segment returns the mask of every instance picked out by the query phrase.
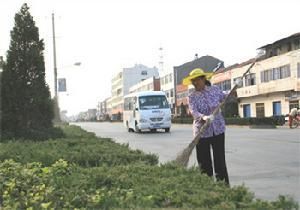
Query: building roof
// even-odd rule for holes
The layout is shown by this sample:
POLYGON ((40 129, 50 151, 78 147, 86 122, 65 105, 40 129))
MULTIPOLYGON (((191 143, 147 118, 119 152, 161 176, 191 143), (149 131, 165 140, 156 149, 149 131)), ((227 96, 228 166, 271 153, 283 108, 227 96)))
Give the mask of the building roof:
POLYGON ((215 72, 216 74, 225 72, 236 68, 240 68, 249 64, 253 63, 255 60, 255 58, 252 58, 248 60, 241 63, 237 63, 225 68, 222 68, 215 72))
POLYGON ((268 44, 258 48, 259 49, 264 49, 273 45, 275 45, 281 42, 282 42, 286 41, 290 39, 297 38, 299 37, 300 39, 300 32, 296 33, 287 37, 281 39, 274 42, 270 44, 268 44))
POLYGON ((196 68, 202 67, 201 68, 206 72, 212 72, 214 67, 215 67, 215 62, 217 61, 223 63, 225 63, 224 62, 212 56, 207 55, 205 56, 201 56, 201 57, 189 62, 183 64, 179 66, 174 66, 175 69, 180 69, 178 70, 185 69, 189 69, 190 71, 196 68))

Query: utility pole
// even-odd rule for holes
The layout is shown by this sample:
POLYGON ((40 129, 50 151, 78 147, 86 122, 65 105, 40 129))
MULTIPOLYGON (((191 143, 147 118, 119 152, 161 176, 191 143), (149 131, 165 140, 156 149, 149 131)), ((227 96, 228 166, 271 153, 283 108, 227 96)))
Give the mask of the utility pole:
POLYGON ((54 90, 55 94, 54 99, 54 120, 55 122, 59 122, 61 121, 60 117, 60 113, 58 101, 58 96, 57 79, 57 71, 56 54, 56 50, 55 33, 55 28, 54 13, 52 13, 52 24, 53 42, 53 51, 54 69, 54 90))
POLYGON ((53 40, 53 52, 54 68, 54 80, 55 94, 56 99, 57 97, 57 70, 56 55, 56 49, 55 34, 55 26, 54 13, 52 13, 52 24, 53 40))
POLYGON ((163 73, 164 69, 163 53, 163 48, 161 47, 159 47, 159 70, 161 74, 163 73))

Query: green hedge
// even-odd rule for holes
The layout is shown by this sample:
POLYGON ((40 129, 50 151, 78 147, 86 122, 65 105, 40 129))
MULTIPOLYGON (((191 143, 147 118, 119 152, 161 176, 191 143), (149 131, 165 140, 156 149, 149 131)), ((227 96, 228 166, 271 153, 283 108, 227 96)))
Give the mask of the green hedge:
POLYGON ((0 209, 102 209, 109 209, 113 208, 122 209, 174 208, 179 209, 298 209, 298 203, 287 197, 281 196, 275 201, 271 202, 254 199, 254 195, 243 186, 238 186, 230 188, 221 182, 216 182, 209 177, 200 173, 198 168, 186 169, 170 164, 157 166, 158 158, 153 155, 147 155, 137 150, 130 150, 127 145, 119 145, 108 139, 96 138, 93 133, 86 132, 74 126, 63 127, 66 138, 41 142, 29 141, 13 141, 0 144, 0 209))
POLYGON ((10 132, 4 131, 0 128, 1 129, 0 132, 2 132, 0 136, 0 142, 4 142, 10 139, 10 140, 14 140, 16 138, 23 141, 29 139, 33 141, 44 141, 53 138, 61 138, 65 137, 63 131, 58 127, 53 127, 51 128, 29 129, 23 130, 19 130, 14 132, 10 132))
POLYGON ((121 165, 128 165, 128 164, 141 162, 146 164, 155 165, 158 163, 158 157, 150 154, 145 154, 139 150, 130 150, 127 145, 123 145, 117 144, 110 139, 106 138, 102 139, 96 137, 94 133, 86 132, 75 126, 65 126, 63 128, 66 138, 39 142, 29 141, 12 141, 5 143, 0 143, 0 160, 11 159, 21 163, 40 162, 45 166, 48 166, 60 159, 64 159, 72 163, 75 163, 81 166, 90 167, 106 165, 110 166, 121 165))
POLYGON ((172 119, 172 123, 187 124, 192 124, 193 122, 193 118, 191 117, 177 117, 172 119))
MULTIPOLYGON (((283 116, 273 116, 275 117, 256 118, 225 118, 225 121, 226 125, 283 125, 285 122, 285 117, 283 116)), ((173 123, 192 124, 193 122, 193 118, 191 117, 186 117, 182 118, 178 117, 178 118, 171 119, 173 123)))
POLYGON ((223 183, 214 182, 211 178, 200 174, 198 169, 192 169, 188 170, 171 165, 156 166, 136 165, 109 167, 81 168, 61 160, 49 167, 43 167, 38 163, 32 163, 23 165, 10 160, 0 162, 0 205, 5 209, 25 209, 31 207, 31 209, 72 209, 76 208, 93 209, 107 209, 116 208, 123 209, 176 208, 187 209, 191 208, 212 209, 297 209, 299 205, 292 200, 281 196, 277 201, 271 202, 255 200, 253 194, 248 191, 244 186, 240 186, 229 188, 223 183))

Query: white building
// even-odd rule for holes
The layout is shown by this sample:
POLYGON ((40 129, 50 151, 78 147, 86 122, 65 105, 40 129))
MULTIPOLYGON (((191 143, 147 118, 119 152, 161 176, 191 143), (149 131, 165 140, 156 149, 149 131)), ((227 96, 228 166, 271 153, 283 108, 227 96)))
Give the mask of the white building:
POLYGON ((164 71, 166 72, 161 72, 160 79, 160 89, 165 92, 173 114, 174 111, 173 110, 175 107, 175 98, 174 85, 174 76, 173 71, 164 71))
POLYGON ((144 80, 136 84, 129 88, 129 93, 137 92, 148 91, 159 91, 160 89, 160 80, 159 78, 151 77, 149 78, 144 80))
POLYGON ((115 76, 113 77, 112 82, 112 96, 110 101, 111 103, 111 116, 113 120, 118 118, 122 115, 120 115, 123 111, 123 96, 128 94, 129 92, 129 88, 138 83, 147 79, 151 77, 155 77, 155 78, 159 76, 158 70, 156 67, 150 68, 141 64, 137 64, 133 67, 129 68, 125 68, 115 76))

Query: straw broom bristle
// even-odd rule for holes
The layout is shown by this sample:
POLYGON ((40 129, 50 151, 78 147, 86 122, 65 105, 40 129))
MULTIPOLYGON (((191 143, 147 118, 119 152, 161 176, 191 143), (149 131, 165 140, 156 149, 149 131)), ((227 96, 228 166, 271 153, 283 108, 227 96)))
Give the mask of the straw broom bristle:
POLYGON ((175 161, 178 165, 185 167, 189 166, 188 165, 189 159, 192 153, 192 152, 196 145, 193 140, 193 142, 188 145, 188 147, 183 150, 177 157, 175 161))

